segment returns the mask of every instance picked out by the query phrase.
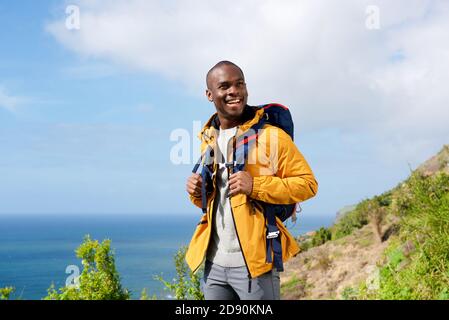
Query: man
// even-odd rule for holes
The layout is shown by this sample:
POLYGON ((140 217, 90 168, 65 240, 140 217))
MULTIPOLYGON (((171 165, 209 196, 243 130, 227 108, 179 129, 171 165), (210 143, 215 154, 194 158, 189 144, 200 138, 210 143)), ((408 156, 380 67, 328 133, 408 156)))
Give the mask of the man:
MULTIPOLYGON (((250 152, 251 156, 257 160, 245 165, 245 170, 233 173, 226 164, 233 161, 232 157, 235 141, 263 117, 264 110, 247 106, 248 93, 243 72, 237 65, 228 61, 220 61, 208 72, 206 96, 209 101, 214 103, 217 112, 211 118, 200 133, 203 154, 208 146, 213 150, 212 178, 207 195, 207 209, 196 229, 186 255, 186 260, 192 271, 196 271, 206 259, 203 290, 206 300, 217 299, 225 300, 236 299, 280 299, 280 283, 279 274, 267 260, 266 249, 266 221, 263 213, 256 201, 275 204, 293 204, 313 197, 317 191, 317 182, 308 164, 287 133, 277 127, 266 124, 258 137, 257 144, 250 152), (262 162, 261 154, 265 157, 262 162)), ((277 225, 282 246, 282 260, 285 261, 299 253, 299 246, 279 219, 277 225)), ((186 188, 192 202, 198 207, 202 208, 202 179, 200 174, 192 174, 188 179, 186 188)))

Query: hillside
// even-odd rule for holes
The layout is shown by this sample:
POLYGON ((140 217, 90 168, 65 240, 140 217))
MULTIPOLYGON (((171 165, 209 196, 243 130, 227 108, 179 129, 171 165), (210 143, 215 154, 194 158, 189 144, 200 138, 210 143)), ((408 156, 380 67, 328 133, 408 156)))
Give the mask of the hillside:
POLYGON ((328 229, 323 228, 307 236, 303 236, 297 239, 304 251, 286 263, 285 271, 281 276, 282 299, 424 299, 449 298, 449 257, 446 250, 449 225, 449 146, 445 145, 441 151, 418 167, 407 180, 399 183, 397 187, 371 199, 367 199, 356 205, 340 210, 334 225, 328 229))
POLYGON ((416 170, 421 173, 425 175, 432 175, 438 172, 443 172, 449 175, 449 145, 445 145, 441 151, 436 155, 432 157, 428 160, 419 166, 416 170))

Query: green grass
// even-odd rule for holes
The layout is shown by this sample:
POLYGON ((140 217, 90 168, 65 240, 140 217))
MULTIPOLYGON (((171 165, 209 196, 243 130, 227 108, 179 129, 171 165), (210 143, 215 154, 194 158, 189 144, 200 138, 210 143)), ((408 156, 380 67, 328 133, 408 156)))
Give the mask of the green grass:
POLYGON ((440 172, 434 176, 426 177, 414 173, 397 194, 398 214, 401 218, 400 225, 400 233, 385 252, 386 262, 380 269, 380 288, 375 293, 367 294, 362 292, 359 298, 400 300, 421 299, 449 299, 449 175, 440 172), (414 250, 405 254, 404 242, 412 241, 414 250))
POLYGON ((304 294, 306 290, 312 288, 313 286, 307 283, 306 279, 302 278, 298 278, 298 276, 297 275, 293 275, 288 281, 284 282, 281 286, 281 296, 283 296, 287 294, 293 294, 296 296, 300 296, 304 294))

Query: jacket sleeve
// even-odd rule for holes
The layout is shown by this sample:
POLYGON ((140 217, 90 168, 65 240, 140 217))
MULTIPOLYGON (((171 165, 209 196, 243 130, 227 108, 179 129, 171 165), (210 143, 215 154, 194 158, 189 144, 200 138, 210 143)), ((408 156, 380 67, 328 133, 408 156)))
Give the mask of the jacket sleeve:
POLYGON ((199 208, 202 208, 202 200, 200 195, 200 197, 196 197, 192 195, 189 195, 190 200, 193 204, 199 208))
POLYGON ((316 195, 318 188, 318 184, 309 165, 292 140, 289 135, 282 130, 276 128, 278 140, 277 156, 277 169, 274 175, 257 176, 253 177, 253 189, 250 197, 253 199, 275 204, 291 204, 304 201, 316 195))

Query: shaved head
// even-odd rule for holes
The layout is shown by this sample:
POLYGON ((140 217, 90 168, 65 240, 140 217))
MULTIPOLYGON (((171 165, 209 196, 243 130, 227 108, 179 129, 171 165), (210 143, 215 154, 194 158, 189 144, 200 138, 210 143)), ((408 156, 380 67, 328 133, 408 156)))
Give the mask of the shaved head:
POLYGON ((211 87, 211 85, 210 80, 211 76, 215 70, 223 66, 233 66, 238 69, 241 73, 243 78, 244 78, 244 75, 242 69, 234 63, 233 62, 224 60, 219 62, 209 70, 207 74, 206 79, 207 88, 210 89, 211 87))

